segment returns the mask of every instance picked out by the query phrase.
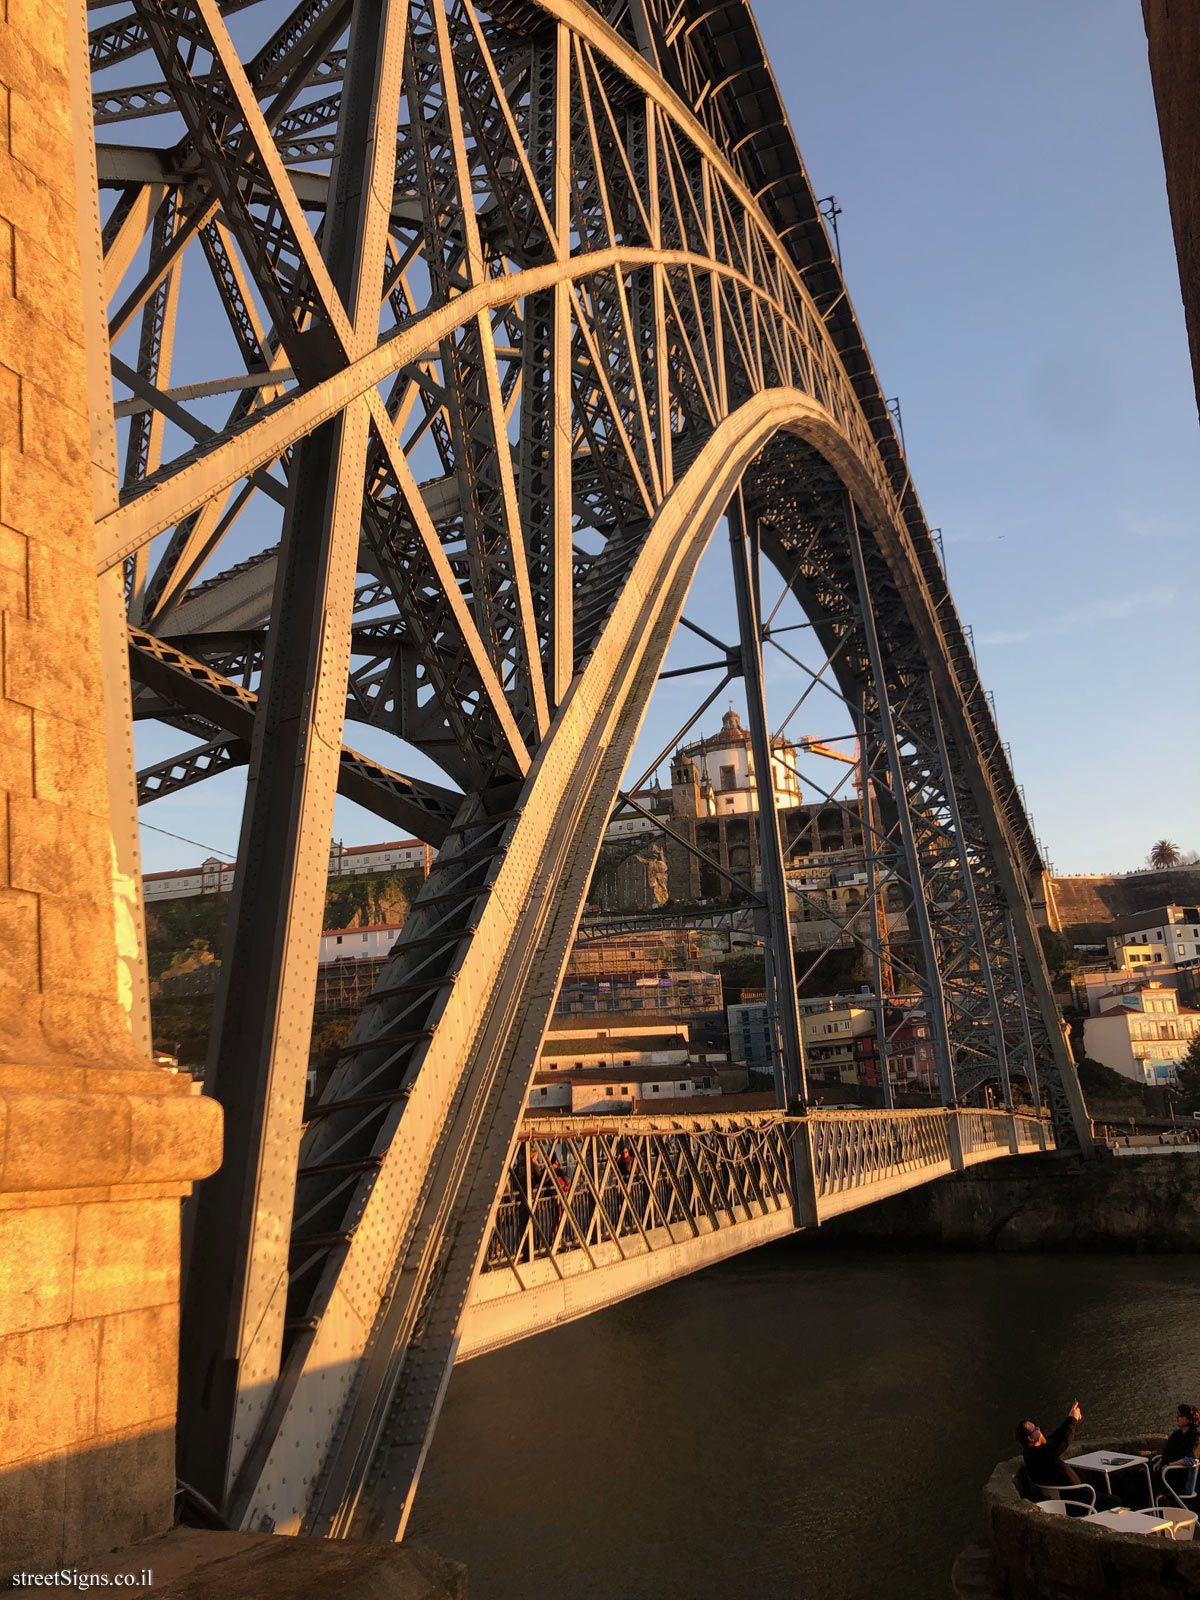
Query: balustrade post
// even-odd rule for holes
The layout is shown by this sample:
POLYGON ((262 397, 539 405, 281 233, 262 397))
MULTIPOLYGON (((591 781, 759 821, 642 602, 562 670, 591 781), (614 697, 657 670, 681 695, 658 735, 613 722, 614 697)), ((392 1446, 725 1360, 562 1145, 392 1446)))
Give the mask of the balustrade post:
POLYGON ((1019 1153, 1020 1137, 1016 1115, 1010 1112, 1006 1119, 1008 1127, 1010 1151, 1014 1155, 1019 1153))
POLYGON ((966 1167, 960 1117, 961 1113, 955 1110, 948 1110, 945 1114, 948 1120, 947 1132, 951 1166, 953 1171, 963 1172, 966 1167))
POLYGON ((816 1228, 820 1223, 817 1198, 812 1126, 806 1117, 788 1121, 788 1143, 791 1159, 793 1187, 793 1215, 797 1229, 816 1228))

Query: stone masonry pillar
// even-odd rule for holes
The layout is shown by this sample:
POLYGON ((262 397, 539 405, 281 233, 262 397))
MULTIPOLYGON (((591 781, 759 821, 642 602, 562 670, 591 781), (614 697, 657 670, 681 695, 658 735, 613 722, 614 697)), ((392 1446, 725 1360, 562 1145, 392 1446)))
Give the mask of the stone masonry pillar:
POLYGON ((90 139, 90 123, 72 130, 71 53, 83 49, 84 5, 55 0, 7 0, 0 30, 0 430, 0 1581, 19 1571, 43 1571, 160 1531, 171 1521, 174 1476, 180 1200, 220 1159, 220 1108, 195 1094, 190 1078, 157 1068, 135 1048, 127 1019, 128 973, 119 971, 100 640, 80 233, 98 227, 94 196, 77 184, 73 138, 90 139))

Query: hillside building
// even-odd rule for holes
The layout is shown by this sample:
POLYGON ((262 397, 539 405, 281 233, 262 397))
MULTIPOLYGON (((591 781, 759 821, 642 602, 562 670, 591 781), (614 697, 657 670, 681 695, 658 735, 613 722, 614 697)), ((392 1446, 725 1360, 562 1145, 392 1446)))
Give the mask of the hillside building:
POLYGON ((556 1028, 546 1036, 526 1102, 528 1111, 564 1114, 619 1114, 631 1112, 641 1103, 719 1096, 725 1087, 736 1090, 745 1087, 745 1072, 731 1073, 727 1054, 692 1043, 687 1025, 661 1023, 657 1025, 612 1025, 584 1028, 556 1028))
MULTIPOLYGON (((435 852, 429 845, 413 838, 368 845, 346 847, 336 840, 331 847, 328 873, 331 879, 380 874, 419 871, 428 878, 435 852)), ((230 893, 233 887, 234 868, 231 862, 210 857, 196 867, 143 874, 143 890, 146 903, 182 898, 230 893)))
POLYGON ((321 934, 319 961, 323 964, 344 960, 359 960, 366 958, 387 956, 404 926, 402 922, 374 926, 336 929, 321 934))
POLYGON ((601 976, 572 978, 563 982, 555 1008, 555 1018, 586 1015, 617 1016, 639 1013, 662 1013, 674 1019, 686 1020, 723 1011, 721 976, 711 972, 671 971, 649 976, 601 976))
MULTIPOLYGON (((800 1001, 807 1076, 812 1085, 844 1084, 881 1089, 883 1082, 875 1008, 863 994, 800 1001)), ((936 1093, 937 1077, 933 1045, 927 1018, 921 1008, 890 1001, 884 1015, 891 1082, 898 1089, 924 1093, 936 1093)), ((727 1007, 731 1061, 744 1064, 750 1072, 761 1075, 774 1071, 767 1004, 748 1002, 727 1007)))
POLYGON ((1130 972, 1161 964, 1174 966, 1200 957, 1200 907, 1173 904, 1117 919, 1114 934, 1106 940, 1113 964, 1130 972))
POLYGON ((1139 1084, 1165 1086, 1175 1082, 1177 1069, 1191 1042, 1200 1032, 1200 1012, 1181 1007, 1175 989, 1155 981, 1102 999, 1100 1014, 1086 1018, 1084 1024, 1084 1042, 1086 1055, 1139 1084))

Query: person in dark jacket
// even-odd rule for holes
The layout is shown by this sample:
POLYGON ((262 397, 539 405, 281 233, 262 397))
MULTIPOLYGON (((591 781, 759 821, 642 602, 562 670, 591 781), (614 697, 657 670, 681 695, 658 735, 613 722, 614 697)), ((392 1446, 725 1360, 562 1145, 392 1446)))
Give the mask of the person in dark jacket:
MULTIPOLYGON (((1177 1426, 1168 1438, 1160 1455, 1151 1461, 1157 1487, 1163 1487, 1162 1468, 1173 1464, 1195 1468, 1200 1461, 1200 1408, 1181 1402, 1176 1413, 1177 1426)), ((1188 1473, 1176 1473, 1172 1475, 1171 1486, 1175 1493, 1189 1497, 1196 1492, 1198 1474, 1194 1471, 1188 1473)))
POLYGON ((1186 1460, 1190 1464, 1200 1459, 1200 1408, 1182 1402, 1177 1408, 1175 1431, 1168 1437, 1160 1458, 1161 1464, 1165 1465, 1186 1460))
MULTIPOLYGON (((1016 1436, 1021 1447, 1024 1467, 1031 1486, 1064 1487, 1082 1484, 1080 1477, 1062 1458, 1074 1439, 1076 1426, 1083 1416, 1076 1400, 1064 1421, 1047 1437, 1036 1423, 1027 1420, 1017 1425, 1016 1436)), ((1097 1491, 1095 1505, 1096 1510, 1114 1509, 1122 1503, 1115 1498, 1097 1491)), ((1084 1514, 1093 1508, 1088 1504, 1082 1504, 1086 1496, 1067 1503, 1080 1506, 1084 1514)))

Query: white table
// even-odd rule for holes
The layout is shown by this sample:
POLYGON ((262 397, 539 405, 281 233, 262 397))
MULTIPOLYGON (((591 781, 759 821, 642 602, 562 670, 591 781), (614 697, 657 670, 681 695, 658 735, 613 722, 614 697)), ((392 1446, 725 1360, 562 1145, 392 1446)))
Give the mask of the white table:
POLYGON ((1173 1525, 1156 1513, 1124 1510, 1113 1510, 1092 1513, 1078 1520, 1124 1533, 1158 1534, 1173 1537, 1173 1525))
POLYGON ((1147 1500, 1151 1505, 1154 1499, 1149 1460, 1142 1456, 1101 1450, 1066 1460, 1064 1464, 1081 1473, 1093 1473, 1103 1477, 1105 1492, 1112 1495, 1111 1475, 1136 1468, 1141 1469, 1145 1475, 1147 1500))

